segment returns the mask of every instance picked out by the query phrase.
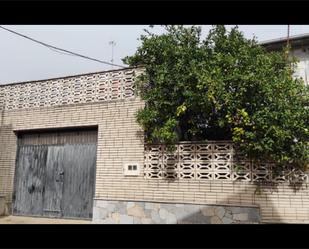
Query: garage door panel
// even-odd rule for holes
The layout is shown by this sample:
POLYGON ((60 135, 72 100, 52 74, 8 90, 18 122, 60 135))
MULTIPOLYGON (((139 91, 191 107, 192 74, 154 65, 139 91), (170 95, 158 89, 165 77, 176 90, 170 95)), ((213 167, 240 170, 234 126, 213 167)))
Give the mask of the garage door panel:
POLYGON ((18 153, 17 165, 16 169, 14 202, 13 211, 15 214, 34 215, 42 215, 42 211, 43 199, 42 195, 44 191, 45 169, 46 160, 47 156, 47 146, 26 146, 19 148, 18 153))
POLYGON ((63 176, 64 174, 63 159, 65 155, 63 146, 49 146, 48 151, 46 163, 45 188, 44 197, 44 207, 43 211, 45 216, 54 217, 62 217, 61 210, 61 205, 63 189, 63 176))
POLYGON ((63 215, 66 217, 85 217, 92 218, 92 207, 94 192, 94 179, 96 159, 96 144, 79 144, 77 145, 66 145, 64 148, 66 157, 64 159, 65 174, 64 177, 63 208, 63 215))

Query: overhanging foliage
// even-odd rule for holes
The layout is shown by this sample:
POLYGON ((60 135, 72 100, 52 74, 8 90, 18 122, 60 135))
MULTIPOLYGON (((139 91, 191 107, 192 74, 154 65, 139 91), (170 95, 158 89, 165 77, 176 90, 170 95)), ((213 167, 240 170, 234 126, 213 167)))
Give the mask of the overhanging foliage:
POLYGON ((246 39, 236 26, 228 32, 224 26, 215 26, 204 40, 201 39, 201 27, 166 26, 166 33, 159 35, 146 31, 146 35, 141 36, 142 45, 138 48, 135 54, 125 58, 124 62, 132 66, 141 65, 145 66, 145 72, 136 83, 137 92, 146 103, 146 107, 137 113, 137 120, 145 130, 147 142, 157 142, 171 144, 183 140, 232 140, 240 152, 254 160, 261 161, 273 161, 280 165, 292 165, 297 168, 303 168, 308 164, 309 158, 308 144, 309 130, 308 88, 304 85, 303 80, 292 78, 295 60, 287 60, 286 51, 278 52, 267 52, 257 43, 256 39, 246 39))

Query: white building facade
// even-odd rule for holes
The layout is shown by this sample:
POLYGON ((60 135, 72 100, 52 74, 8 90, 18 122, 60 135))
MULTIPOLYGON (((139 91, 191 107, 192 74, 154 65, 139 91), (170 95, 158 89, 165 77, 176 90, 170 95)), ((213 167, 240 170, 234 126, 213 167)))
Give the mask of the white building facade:
MULTIPOLYGON (((298 60, 298 62, 296 70, 294 76, 298 77, 303 79, 305 84, 309 86, 309 34, 302 34, 304 35, 299 35, 290 37, 289 40, 289 45, 291 46, 290 53, 289 53, 291 57, 296 57, 298 60)), ((262 42, 261 45, 262 45, 269 51, 278 51, 283 49, 288 43, 288 42, 287 38, 278 38, 280 39, 276 39, 262 42)))

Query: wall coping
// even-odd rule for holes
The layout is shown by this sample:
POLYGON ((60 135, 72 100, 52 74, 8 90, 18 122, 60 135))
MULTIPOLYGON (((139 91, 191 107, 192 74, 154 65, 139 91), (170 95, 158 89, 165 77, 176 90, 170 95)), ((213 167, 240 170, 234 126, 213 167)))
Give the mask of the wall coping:
POLYGON ((97 74, 101 74, 114 72, 130 70, 134 69, 143 68, 142 66, 138 66, 134 67, 128 67, 120 69, 116 69, 110 70, 93 72, 80 74, 57 77, 54 77, 45 79, 35 80, 22 81, 9 83, 4 83, 0 84, 0 88, 2 87, 16 85, 28 83, 35 83, 48 81, 55 80, 59 80, 63 79, 79 77, 91 75, 97 74))
POLYGON ((94 198, 94 200, 99 201, 114 201, 133 202, 137 202, 154 203, 173 204, 193 205, 198 205, 203 206, 201 205, 214 206, 224 206, 231 207, 256 208, 260 208, 260 205, 254 204, 225 204, 222 203, 214 204, 196 203, 192 202, 188 202, 170 201, 166 201, 148 200, 138 200, 126 199, 102 198, 94 198))
MULTIPOLYGON (((199 141, 181 141, 174 143, 175 145, 180 144, 201 144, 218 143, 233 143, 232 140, 201 140, 199 141)), ((160 145, 164 145, 166 144, 158 143, 145 143, 145 146, 153 146, 160 145)))

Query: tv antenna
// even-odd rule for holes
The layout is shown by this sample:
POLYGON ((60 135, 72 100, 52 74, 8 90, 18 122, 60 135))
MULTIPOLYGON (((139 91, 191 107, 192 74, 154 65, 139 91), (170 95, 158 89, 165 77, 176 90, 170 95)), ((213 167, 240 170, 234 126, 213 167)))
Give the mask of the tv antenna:
POLYGON ((286 54, 285 57, 286 55, 286 60, 288 60, 290 45, 290 25, 287 25, 287 37, 286 42, 287 40, 286 49, 286 54))
MULTIPOLYGON (((112 49, 112 54, 111 61, 112 65, 114 61, 114 47, 116 44, 116 42, 115 41, 111 41, 110 40, 109 45, 111 45, 112 49)), ((113 70, 113 65, 112 67, 113 70)))
POLYGON ((287 30, 287 44, 289 47, 290 43, 290 25, 288 25, 287 30))

